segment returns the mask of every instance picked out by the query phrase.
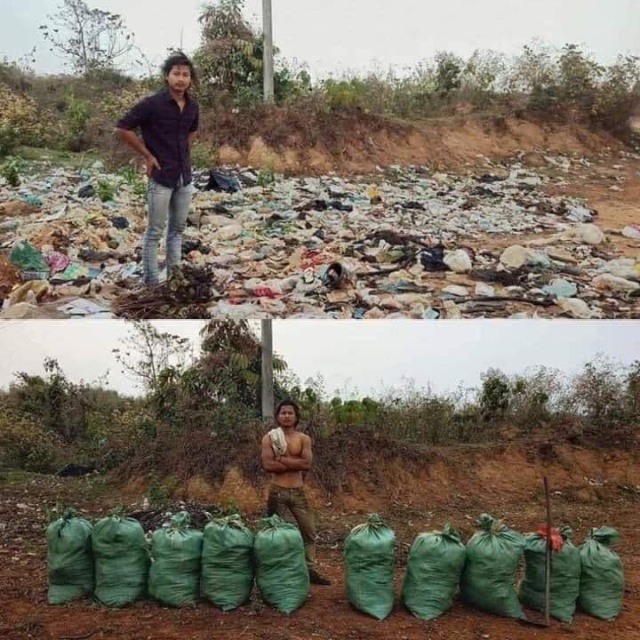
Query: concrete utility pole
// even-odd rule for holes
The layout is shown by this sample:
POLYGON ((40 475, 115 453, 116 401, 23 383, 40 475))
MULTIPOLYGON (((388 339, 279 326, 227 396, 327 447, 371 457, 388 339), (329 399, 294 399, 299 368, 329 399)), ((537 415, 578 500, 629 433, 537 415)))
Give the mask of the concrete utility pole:
MULTIPOLYGON (((262 371, 262 415, 265 422, 274 420, 273 367, 272 320, 261 320, 262 371)), ((272 0, 263 0, 263 22, 264 44, 263 62, 264 80, 264 102, 269 104, 274 102, 274 76, 273 41, 272 0)))
POLYGON ((273 43, 272 0, 263 0, 263 22, 264 44, 263 64, 264 74, 264 102, 268 104, 274 102, 274 68, 273 43))
POLYGON ((274 414, 273 367, 273 351, 272 320, 261 320, 261 349, 262 399, 262 417, 264 422, 273 422, 274 414))

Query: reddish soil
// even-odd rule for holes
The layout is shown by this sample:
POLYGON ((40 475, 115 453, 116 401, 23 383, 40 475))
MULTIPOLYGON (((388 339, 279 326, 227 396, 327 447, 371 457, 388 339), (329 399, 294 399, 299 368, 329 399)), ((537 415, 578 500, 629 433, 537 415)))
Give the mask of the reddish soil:
POLYGON ((461 116, 432 118, 419 122, 402 122, 357 112, 324 114, 313 111, 308 113, 280 108, 276 108, 252 116, 218 115, 213 122, 204 121, 200 138, 218 147, 222 163, 253 165, 259 167, 268 161, 279 171, 295 174, 325 173, 333 170, 342 173, 373 173, 378 166, 417 164, 426 165, 436 169, 457 168, 477 162, 479 157, 506 158, 520 151, 553 152, 591 156, 604 150, 617 151, 623 148, 623 143, 609 135, 590 131, 578 123, 535 122, 511 117, 474 113, 461 116))
MULTIPOLYGON (((411 478, 400 460, 386 464, 384 485, 371 486, 365 472, 366 462, 353 471, 344 494, 329 496, 316 489, 311 490, 320 520, 319 555, 323 571, 335 581, 331 587, 313 586, 307 604, 290 616, 281 615, 263 604, 256 594, 248 606, 225 615, 205 602, 190 610, 171 610, 148 600, 123 610, 109 610, 86 601, 62 607, 47 606, 46 548, 44 538, 45 511, 57 502, 78 505, 86 516, 97 518, 122 501, 141 499, 142 481, 129 483, 127 489, 119 489, 101 479, 64 479, 40 476, 0 484, 0 576, 3 604, 0 613, 0 637, 10 640, 47 640, 178 639, 241 638, 262 640, 399 638, 405 640, 456 638, 464 640, 556 638, 626 640, 640 637, 640 474, 637 456, 619 452, 607 454, 564 445, 554 451, 514 443, 507 447, 488 449, 442 450, 411 478), (524 626, 515 621, 471 610, 457 601, 452 610, 429 624, 412 617, 398 602, 392 614, 381 623, 352 609, 346 600, 341 556, 343 539, 351 526, 363 521, 371 510, 379 510, 398 537, 397 595, 404 573, 408 548, 417 533, 438 528, 449 522, 462 531, 465 541, 472 534, 476 518, 483 510, 503 519, 523 533, 538 527, 544 520, 541 479, 545 474, 550 478, 553 494, 554 524, 570 524, 580 544, 591 526, 611 525, 619 530, 623 539, 617 548, 626 568, 626 592, 623 612, 616 621, 608 624, 578 613, 572 625, 553 622, 550 629, 524 626)), ((251 505, 262 494, 234 471, 225 487, 235 486, 251 505)), ((201 493, 207 489, 203 481, 190 484, 201 493)), ((250 520, 260 517, 260 510, 246 511, 250 520)))

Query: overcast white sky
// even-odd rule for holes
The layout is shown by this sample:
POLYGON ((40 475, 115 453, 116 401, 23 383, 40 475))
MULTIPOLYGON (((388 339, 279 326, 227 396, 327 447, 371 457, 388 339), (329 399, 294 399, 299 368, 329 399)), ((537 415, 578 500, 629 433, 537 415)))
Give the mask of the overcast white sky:
MULTIPOLYGON (((326 390, 371 393, 387 388, 404 386, 407 379, 414 380, 418 387, 430 386, 436 392, 454 391, 461 384, 466 387, 479 385, 481 373, 494 366, 508 373, 524 373, 525 368, 542 365, 571 373, 600 353, 622 364, 629 364, 640 359, 640 323, 631 321, 458 321, 363 321, 285 320, 273 322, 274 348, 288 363, 301 380, 321 374, 326 382, 326 390)), ((125 393, 135 393, 131 383, 122 376, 111 352, 129 329, 124 321, 99 320, 71 321, 4 321, 0 323, 0 387, 7 388, 16 371, 43 374, 42 362, 46 356, 56 358, 70 379, 94 381, 109 371, 109 387, 125 393)), ((200 321, 157 321, 157 328, 191 338, 198 344, 200 321)))
MULTIPOLYGON (((559 47, 567 43, 582 44, 602 62, 611 63, 619 53, 640 53, 640 2, 636 0, 485 0, 479 3, 468 0, 315 0, 273 0, 274 41, 287 59, 307 62, 313 74, 323 76, 348 69, 369 70, 376 61, 381 67, 412 65, 444 49, 467 57, 476 49, 489 49, 510 54, 517 53, 535 38, 559 47)), ((162 0, 88 0, 88 6, 121 14, 143 52, 156 63, 162 60, 168 48, 178 46, 182 40, 185 50, 191 52, 199 45, 200 31, 197 19, 203 2, 199 0, 182 0, 176 3, 162 0)), ((50 54, 37 28, 59 7, 60 0, 1 0, 0 55, 14 60, 37 46, 37 70, 43 72, 56 72, 62 69, 61 62, 50 54)), ((246 0, 246 14, 256 24, 261 25, 262 0, 246 0)))

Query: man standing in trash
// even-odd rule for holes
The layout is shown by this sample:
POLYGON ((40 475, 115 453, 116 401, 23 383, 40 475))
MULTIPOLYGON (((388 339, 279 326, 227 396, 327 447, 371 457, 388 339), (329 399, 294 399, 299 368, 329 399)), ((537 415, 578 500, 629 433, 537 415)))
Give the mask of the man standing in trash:
POLYGON ((199 106, 188 91, 197 80, 193 65, 189 58, 180 52, 166 59, 162 69, 166 85, 161 91, 138 102, 116 125, 115 134, 144 158, 148 179, 148 221, 143 243, 143 278, 146 285, 153 286, 159 284, 158 246, 168 222, 166 244, 166 259, 167 273, 181 262, 182 248, 182 234, 186 225, 191 202, 191 169, 190 150, 199 125, 199 106), (138 127, 141 132, 142 140, 134 132, 138 127))
POLYGON ((293 401, 285 400, 276 407, 275 416, 278 427, 270 431, 262 440, 262 463, 264 470, 273 474, 268 496, 267 507, 268 515, 278 514, 283 517, 287 509, 292 513, 302 534, 305 544, 305 554, 312 584, 329 585, 330 581, 316 571, 315 519, 305 493, 302 472, 310 469, 312 464, 312 445, 310 437, 296 430, 299 420, 299 408, 293 401))

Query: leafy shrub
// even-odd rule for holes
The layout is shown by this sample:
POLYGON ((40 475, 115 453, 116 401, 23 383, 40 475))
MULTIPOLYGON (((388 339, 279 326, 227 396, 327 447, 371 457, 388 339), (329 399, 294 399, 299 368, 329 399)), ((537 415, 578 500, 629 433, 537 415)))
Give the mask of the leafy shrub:
POLYGON ((97 188, 97 194, 99 199, 103 202, 113 201, 115 197, 116 191, 116 186, 111 182, 107 180, 99 180, 97 188))
POLYGON ((258 172, 257 180, 259 185, 264 187, 275 183, 276 180, 275 175, 275 165, 273 159, 269 158, 264 161, 262 168, 258 172))
POLYGON ((42 428, 26 416, 17 414, 11 411, 4 411, 0 420, 0 448, 4 451, 6 460, 10 466, 27 471, 42 473, 49 473, 56 470, 60 441, 55 434, 42 428))
POLYGON ((0 157, 7 156, 14 152, 18 145, 32 143, 37 140, 40 129, 37 107, 33 99, 26 95, 15 92, 8 85, 0 84, 0 157))
POLYGON ((194 168, 203 169, 207 169, 216 166, 219 162, 219 155, 217 149, 211 144, 205 141, 196 139, 191 149, 191 160, 194 168))
POLYGON ((10 186, 15 188, 20 186, 21 182, 20 177, 20 173, 24 168, 25 163, 22 159, 10 156, 6 160, 0 167, 0 174, 7 182, 10 186))
POLYGON ((640 56, 620 56, 615 64, 606 69, 604 76, 591 109, 591 118, 594 123, 614 132, 621 132, 625 131, 630 117, 634 114, 640 101, 640 56))
POLYGON ((144 83, 139 83, 116 91, 112 91, 101 96, 100 104, 97 106, 100 114, 110 122, 112 128, 115 123, 138 102, 151 93, 149 86, 144 83))
POLYGON ((66 147, 72 151, 80 151, 87 148, 87 128, 91 115, 91 107, 88 101, 77 99, 72 93, 67 100, 67 136, 66 147))

